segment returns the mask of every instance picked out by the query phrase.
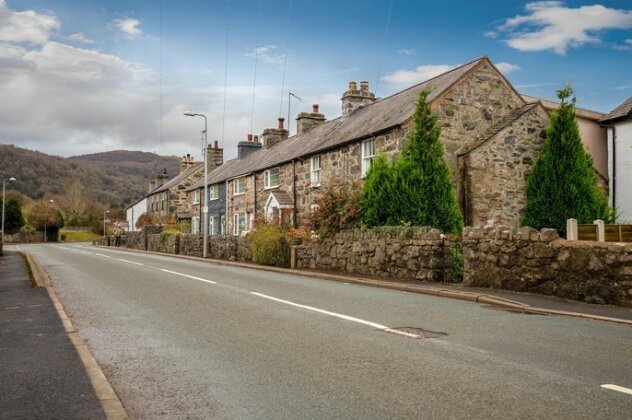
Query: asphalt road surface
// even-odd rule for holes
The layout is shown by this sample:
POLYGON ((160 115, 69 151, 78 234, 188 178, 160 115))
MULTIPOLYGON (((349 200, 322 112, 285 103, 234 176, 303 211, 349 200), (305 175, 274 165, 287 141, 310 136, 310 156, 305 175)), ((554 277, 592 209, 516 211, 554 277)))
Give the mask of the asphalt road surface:
MULTIPOLYGON (((75 245, 50 244, 25 246, 49 272, 53 286, 81 337, 85 340, 133 419, 177 418, 359 418, 506 418, 631 419, 632 411, 632 365, 632 327, 591 320, 512 313, 462 301, 168 257, 75 245), (435 338, 415 338, 390 330, 402 327, 420 328, 435 338)), ((406 330, 418 337, 420 331, 406 330)))

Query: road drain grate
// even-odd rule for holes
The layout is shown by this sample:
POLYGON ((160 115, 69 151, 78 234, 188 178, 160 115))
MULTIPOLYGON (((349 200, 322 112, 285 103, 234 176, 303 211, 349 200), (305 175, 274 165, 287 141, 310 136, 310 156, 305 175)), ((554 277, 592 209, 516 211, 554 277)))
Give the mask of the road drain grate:
POLYGON ((387 332, 404 336, 415 339, 422 339, 435 338, 447 335, 446 333, 426 330, 420 328, 412 327, 395 327, 384 330, 387 332))

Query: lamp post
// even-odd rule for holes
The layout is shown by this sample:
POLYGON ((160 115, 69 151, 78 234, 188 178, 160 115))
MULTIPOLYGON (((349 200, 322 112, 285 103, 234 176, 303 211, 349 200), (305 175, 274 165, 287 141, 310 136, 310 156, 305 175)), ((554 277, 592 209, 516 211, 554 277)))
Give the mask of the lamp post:
POLYGON ((2 216, 1 220, 2 222, 1 226, 2 230, 1 237, 1 242, 3 246, 4 244, 4 238, 5 210, 5 197, 6 183, 7 181, 11 182, 16 181, 16 178, 12 177, 8 178, 10 179, 5 179, 3 178, 2 201, 2 216))
POLYGON ((203 150, 204 162, 204 200, 203 211, 202 211, 204 220, 203 221, 203 257, 206 258, 208 250, 208 244, 207 244, 209 228, 208 225, 208 173, 207 150, 208 145, 207 128, 207 118, 205 114, 195 113, 191 111, 187 111, 183 115, 192 117, 199 116, 204 118, 204 146, 203 150))
POLYGON ((111 212, 108 210, 104 210, 103 223, 103 238, 107 237, 106 236, 106 214, 111 212))
POLYGON ((48 215, 47 211, 48 207, 48 202, 52 203, 55 201, 52 199, 47 200, 49 201, 45 201, 45 212, 46 212, 44 220, 45 221, 44 226, 44 241, 46 244, 47 240, 47 219, 48 215))

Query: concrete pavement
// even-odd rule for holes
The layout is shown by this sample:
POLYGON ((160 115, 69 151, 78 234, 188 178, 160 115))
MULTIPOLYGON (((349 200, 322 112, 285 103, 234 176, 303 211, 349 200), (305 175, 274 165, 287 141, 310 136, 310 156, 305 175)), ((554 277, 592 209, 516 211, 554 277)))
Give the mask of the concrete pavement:
POLYGON ((31 282, 23 256, 14 247, 6 246, 0 261, 0 419, 102 419, 106 417, 82 363, 45 289, 31 287, 31 282))

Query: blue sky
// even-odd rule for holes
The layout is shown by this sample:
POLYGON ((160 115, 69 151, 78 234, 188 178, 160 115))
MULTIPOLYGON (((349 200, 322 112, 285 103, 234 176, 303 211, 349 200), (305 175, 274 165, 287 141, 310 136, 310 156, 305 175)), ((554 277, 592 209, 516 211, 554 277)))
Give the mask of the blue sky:
POLYGON ((139 1, 0 0, 0 89, 5 92, 0 99, 0 142, 66 156, 117 149, 140 150, 179 155, 191 153, 199 157, 202 121, 181 116, 188 108, 209 115, 209 140, 221 140, 227 157, 234 157, 236 142, 275 124, 278 116, 287 117, 287 93, 289 89, 303 99, 292 103, 292 121, 298 112, 310 109, 317 102, 328 119, 340 116, 340 96, 350 80, 368 80, 378 97, 385 96, 484 54, 490 57, 520 92, 551 99, 564 83, 573 83, 579 106, 607 112, 632 94, 632 6, 629 1, 576 1, 554 2, 494 1, 477 2, 467 1, 435 2, 425 1, 297 0, 139 1))

